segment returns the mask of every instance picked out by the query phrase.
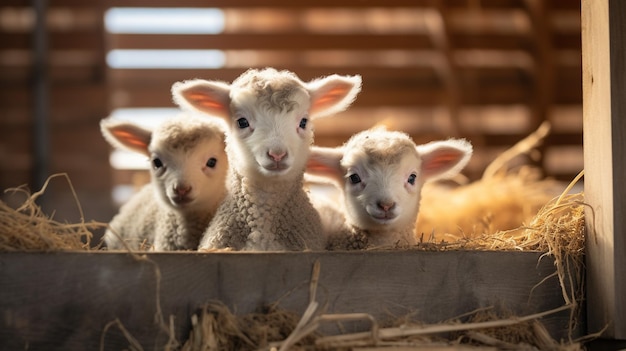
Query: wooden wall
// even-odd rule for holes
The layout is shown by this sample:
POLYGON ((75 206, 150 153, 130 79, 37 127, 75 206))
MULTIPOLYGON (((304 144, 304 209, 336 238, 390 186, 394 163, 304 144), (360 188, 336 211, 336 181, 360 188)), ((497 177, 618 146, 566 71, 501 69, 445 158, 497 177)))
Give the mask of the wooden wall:
MULTIPOLYGON (((115 0, 84 1, 58 0, 47 2, 45 34, 48 48, 43 59, 44 76, 37 73, 32 41, 36 15, 28 0, 6 0, 0 8, 0 189, 27 183, 36 188, 41 179, 32 174, 41 167, 44 174, 68 172, 89 219, 108 220, 113 212, 109 193, 113 184, 131 183, 134 172, 112 171, 107 162, 109 149, 100 135, 97 122, 115 108, 142 107, 174 107, 169 93, 172 82, 196 77, 231 81, 249 67, 273 66, 295 71, 304 81, 326 74, 362 74, 364 81, 363 90, 351 109, 333 118, 322 119, 316 125, 316 144, 339 145, 352 134, 380 122, 410 133, 418 143, 449 136, 471 139, 477 151, 466 172, 470 178, 478 178, 484 168, 496 155, 531 132, 544 120, 551 120, 554 129, 537 161, 549 176, 568 181, 582 169, 582 130, 580 40, 580 2, 565 0, 410 0, 271 1, 259 6, 255 0, 215 0, 210 5, 224 10, 225 26, 223 33, 212 35, 114 34, 104 31, 103 14, 109 7, 205 7, 208 3, 198 0, 163 1, 115 0), (226 59, 224 67, 215 69, 111 69, 105 65, 105 53, 116 49, 223 49, 226 59), (47 113, 47 158, 40 161, 34 151, 42 147, 34 136, 36 106, 47 113), (48 101, 35 100, 35 82, 44 77, 48 101)), ((51 196, 58 215, 75 217, 72 200, 67 197, 67 187, 61 183, 58 195, 51 196)))
MULTIPOLYGON (((109 148, 102 138, 98 128, 99 120, 108 114, 108 94, 104 61, 104 44, 101 3, 97 1, 82 2, 69 0, 41 1, 8 0, 0 6, 0 188, 4 189, 25 184, 34 191, 39 189, 48 175, 63 172, 68 174, 83 205, 86 219, 109 220, 113 210, 110 198, 111 174, 108 159, 109 148), (41 36, 37 36, 38 21, 41 23, 41 36), (40 4, 41 14, 37 9, 40 4)), ((80 217, 66 181, 59 179, 53 181, 41 204, 59 220, 78 221, 80 217)), ((13 197, 5 195, 3 199, 13 201, 13 197)))

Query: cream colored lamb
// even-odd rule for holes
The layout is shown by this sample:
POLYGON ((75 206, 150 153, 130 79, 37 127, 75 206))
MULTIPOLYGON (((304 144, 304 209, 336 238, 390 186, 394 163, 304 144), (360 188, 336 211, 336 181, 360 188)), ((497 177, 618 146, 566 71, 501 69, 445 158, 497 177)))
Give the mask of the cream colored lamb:
POLYGON ((408 135, 402 132, 374 129, 361 132, 355 135, 342 146, 335 148, 313 147, 306 171, 316 177, 322 176, 333 181, 341 191, 342 203, 338 205, 318 198, 315 202, 324 223, 324 229, 328 239, 327 248, 331 250, 356 249, 374 247, 417 244, 414 229, 420 205, 420 193, 425 182, 454 176, 466 165, 472 155, 472 147, 467 141, 454 139, 433 142, 423 145, 415 145, 408 135))
POLYGON ((230 129, 227 139, 227 152, 231 165, 227 179, 228 194, 201 240, 200 249, 269 250, 324 250, 324 241, 320 219, 303 188, 303 175, 313 137, 313 120, 346 109, 352 102, 360 90, 361 76, 345 76, 333 75, 308 82, 304 82, 291 72, 267 68, 262 70, 251 69, 244 73, 230 84, 216 81, 194 80, 176 83, 172 88, 174 99, 182 107, 190 108, 225 119, 230 129))
POLYGON ((153 130, 146 129, 132 123, 108 118, 101 121, 101 129, 105 138, 112 146, 142 154, 149 158, 151 181, 121 207, 119 212, 109 224, 110 229, 105 233, 104 239, 109 249, 123 249, 127 246, 132 249, 153 246, 154 251, 183 250, 196 250, 201 236, 226 193, 225 180, 228 167, 228 161, 225 151, 225 129, 220 120, 207 118, 192 118, 188 116, 179 116, 168 120, 153 130), (125 242, 125 246, 119 239, 125 242))

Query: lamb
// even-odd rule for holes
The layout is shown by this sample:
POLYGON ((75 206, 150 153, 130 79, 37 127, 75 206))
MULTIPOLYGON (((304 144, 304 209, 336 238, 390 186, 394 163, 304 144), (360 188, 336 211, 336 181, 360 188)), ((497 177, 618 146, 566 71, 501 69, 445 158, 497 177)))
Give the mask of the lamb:
POLYGON ((415 224, 420 205, 421 190, 424 183, 454 176, 467 164, 473 151, 470 143, 461 139, 451 139, 443 141, 436 141, 423 145, 416 145, 406 133, 378 128, 361 132, 351 137, 343 146, 335 148, 313 147, 307 166, 307 175, 329 179, 341 190, 341 204, 338 206, 334 203, 317 198, 314 202, 322 215, 328 250, 344 250, 388 246, 417 244, 414 232, 415 224))
POLYGON ((231 164, 227 179, 228 193, 203 237, 199 246, 201 250, 226 249, 260 251, 276 251, 323 250, 324 243, 320 218, 303 187, 304 170, 313 138, 312 120, 344 110, 352 103, 361 88, 361 77, 333 75, 303 83, 293 72, 265 68, 261 70, 249 69, 230 84, 222 82, 197 79, 174 84, 172 88, 174 99, 180 106, 223 118, 229 126, 226 147, 231 164))
POLYGON ((108 249, 121 249, 127 246, 131 249, 139 249, 146 245, 153 245, 154 251, 187 250, 196 250, 200 239, 226 193, 225 180, 229 162, 225 153, 225 127, 220 119, 196 118, 182 115, 167 120, 152 131, 132 123, 108 118, 101 120, 101 130, 106 140, 114 147, 139 153, 149 157, 151 165, 151 181, 123 205, 111 221, 104 237, 108 249), (126 244, 120 242, 120 237, 126 244))

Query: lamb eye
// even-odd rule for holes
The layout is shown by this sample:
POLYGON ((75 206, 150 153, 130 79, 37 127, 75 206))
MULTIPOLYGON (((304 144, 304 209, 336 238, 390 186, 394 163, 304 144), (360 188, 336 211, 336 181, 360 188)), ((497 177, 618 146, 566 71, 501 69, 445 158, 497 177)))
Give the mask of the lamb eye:
POLYGON ((154 158, 152 162, 153 163, 153 167, 154 169, 158 169, 162 167, 163 167, 163 165, 162 161, 158 158, 154 158))
POLYGON ((216 166, 217 160, 216 158, 212 157, 211 158, 210 157, 206 163, 206 166, 210 168, 214 168, 216 166))
POLYGON ((240 118, 236 121, 237 123, 239 128, 242 129, 249 127, 249 123, 247 119, 245 118, 240 118))
POLYGON ((349 176, 350 182, 353 184, 357 184, 361 182, 361 179, 359 175, 357 174, 353 174, 349 176))
POLYGON ((411 174, 408 179, 407 181, 412 185, 414 185, 416 180, 416 174, 411 174))
POLYGON ((302 118, 299 124, 299 126, 301 129, 305 129, 307 124, 308 120, 307 118, 302 118))

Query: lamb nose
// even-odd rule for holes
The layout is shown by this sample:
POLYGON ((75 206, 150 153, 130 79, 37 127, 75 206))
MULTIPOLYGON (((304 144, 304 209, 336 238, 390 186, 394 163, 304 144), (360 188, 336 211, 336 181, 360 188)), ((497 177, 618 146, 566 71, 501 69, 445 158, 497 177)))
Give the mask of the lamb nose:
POLYGON ((384 211, 389 211, 389 210, 394 208, 395 206, 395 202, 391 201, 379 201, 378 203, 377 201, 377 206, 384 211))
POLYGON ((272 159, 277 162, 281 161, 287 154, 287 152, 282 150, 276 151, 271 150, 269 151, 268 152, 268 156, 272 159))
POLYGON ((179 185, 174 187, 174 191, 177 195, 182 196, 184 196, 190 193, 191 189, 191 186, 189 185, 179 185))

